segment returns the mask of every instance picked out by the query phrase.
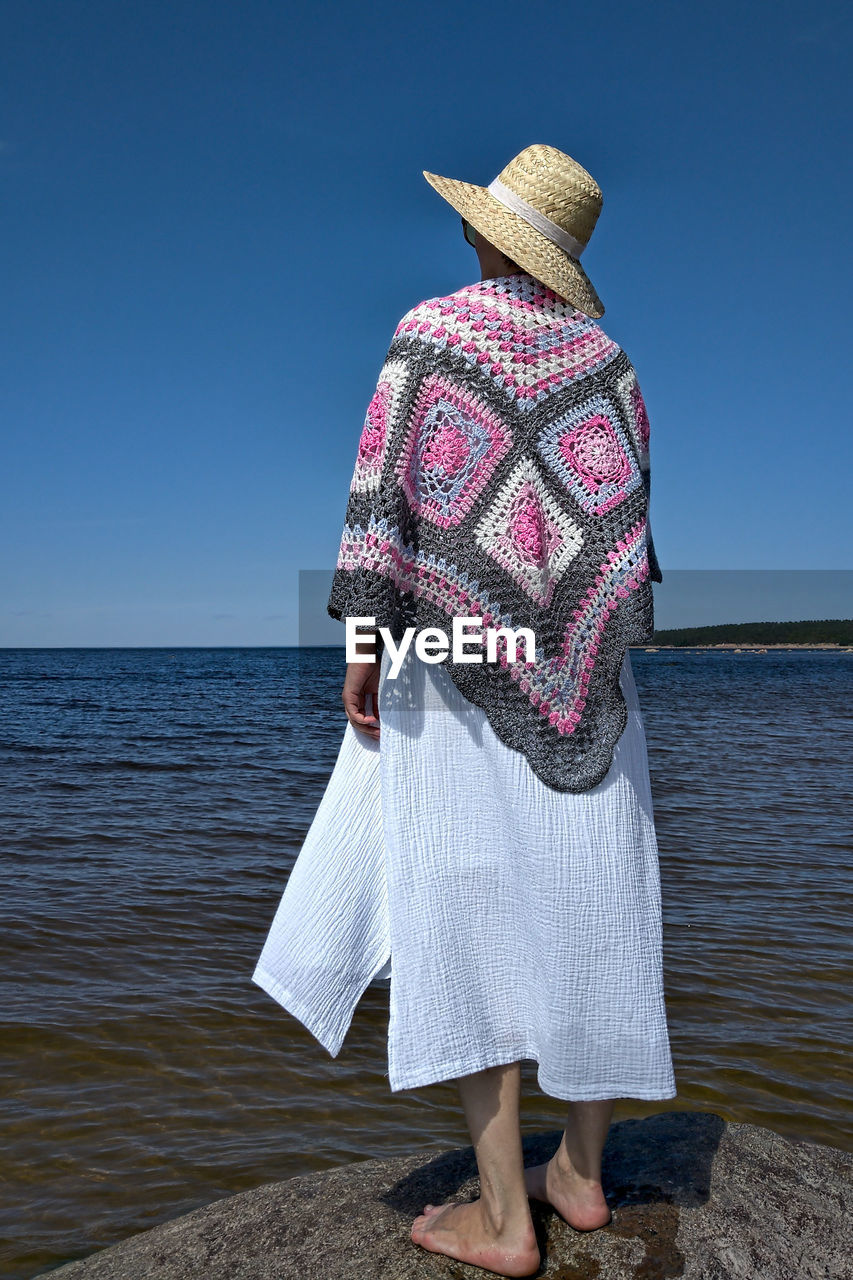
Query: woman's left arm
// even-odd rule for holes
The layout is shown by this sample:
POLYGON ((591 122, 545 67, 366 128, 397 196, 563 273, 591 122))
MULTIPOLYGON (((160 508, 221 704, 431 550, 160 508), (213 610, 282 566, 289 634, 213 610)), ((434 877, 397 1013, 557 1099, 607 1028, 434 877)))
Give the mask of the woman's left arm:
MULTIPOLYGON (((375 654, 374 660, 364 659, 348 662, 342 694, 342 699, 347 716, 352 725, 377 740, 380 735, 378 696, 381 658, 384 646, 378 629, 368 629, 359 633, 359 639, 370 640, 375 654), (371 695, 372 714, 367 713, 367 694, 371 695)), ((359 643, 356 648, 367 653, 370 646, 359 643)))

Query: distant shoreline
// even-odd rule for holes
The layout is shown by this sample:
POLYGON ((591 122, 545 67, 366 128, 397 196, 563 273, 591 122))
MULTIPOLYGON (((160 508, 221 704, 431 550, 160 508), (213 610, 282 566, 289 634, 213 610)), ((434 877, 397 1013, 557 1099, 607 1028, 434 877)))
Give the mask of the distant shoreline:
POLYGON ((647 652, 654 652, 666 650, 718 650, 740 652, 766 652, 772 650, 799 650, 845 652, 853 652, 853 647, 830 642, 806 644, 786 643, 751 644, 747 642, 722 642, 713 644, 666 644, 630 645, 629 648, 647 652))

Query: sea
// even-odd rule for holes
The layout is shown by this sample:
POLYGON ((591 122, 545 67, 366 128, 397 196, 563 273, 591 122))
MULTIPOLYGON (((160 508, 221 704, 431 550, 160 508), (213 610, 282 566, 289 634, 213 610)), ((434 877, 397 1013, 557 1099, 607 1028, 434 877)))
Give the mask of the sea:
MULTIPOLYGON (((454 1082, 391 1094, 387 1078, 388 982, 368 987, 337 1060, 250 978, 291 869, 331 774, 347 723, 341 701, 345 649, 324 648, 0 650, 0 748, 2 1179, 0 1202, 0 1275, 27 1280, 224 1196, 347 1162, 469 1144, 454 1082)), ((728 1120, 765 1125, 791 1138, 853 1149, 850 767, 853 724, 853 654, 849 651, 632 650, 631 656, 646 732, 662 881, 666 1000, 678 1095, 665 1103, 619 1099, 613 1121, 665 1109, 709 1110, 728 1120)), ((561 1127, 565 1105, 538 1092, 532 1062, 522 1068, 524 1132, 561 1127)))

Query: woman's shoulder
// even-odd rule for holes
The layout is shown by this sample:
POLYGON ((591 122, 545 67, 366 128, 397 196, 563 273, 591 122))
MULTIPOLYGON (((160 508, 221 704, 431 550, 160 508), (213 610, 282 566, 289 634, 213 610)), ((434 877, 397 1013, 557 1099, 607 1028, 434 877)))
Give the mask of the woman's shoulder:
POLYGON ((440 317, 454 312, 474 300, 471 295, 475 285, 467 284, 449 293, 424 298, 407 310, 398 321, 394 335, 417 329, 423 324, 429 327, 440 323, 440 317))

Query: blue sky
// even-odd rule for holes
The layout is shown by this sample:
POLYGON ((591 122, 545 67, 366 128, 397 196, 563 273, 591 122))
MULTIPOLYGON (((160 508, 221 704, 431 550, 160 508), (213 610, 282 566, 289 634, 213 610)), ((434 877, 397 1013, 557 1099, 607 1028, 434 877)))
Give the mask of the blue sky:
POLYGON ((607 309, 600 323, 635 362, 651 418, 652 524, 661 569, 838 569, 850 567, 851 131, 851 14, 844 4, 723 3, 329 4, 35 0, 3 5, 0 108, 3 285, 0 645, 290 644, 297 641, 298 570, 333 567, 363 415, 397 319, 415 302, 477 280, 480 272, 454 213, 421 177, 423 168, 486 185, 525 144, 547 141, 576 157, 602 185, 605 205, 583 261, 607 309))

